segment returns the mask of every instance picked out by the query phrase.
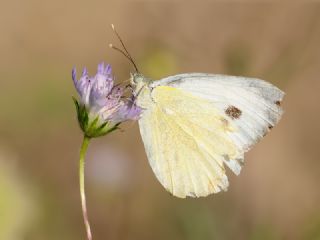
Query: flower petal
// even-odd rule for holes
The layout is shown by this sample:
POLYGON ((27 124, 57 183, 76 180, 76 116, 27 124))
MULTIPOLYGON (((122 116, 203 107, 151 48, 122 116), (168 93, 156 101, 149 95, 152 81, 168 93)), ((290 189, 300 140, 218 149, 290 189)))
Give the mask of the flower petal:
POLYGON ((76 80, 77 82, 76 77, 76 69, 77 68, 73 67, 72 72, 72 78, 75 84, 76 80))
POLYGON ((104 71, 104 74, 109 75, 111 74, 112 69, 110 64, 107 64, 104 71))
POLYGON ((141 114, 142 110, 142 109, 135 104, 135 101, 132 101, 132 99, 131 99, 125 103, 126 104, 121 105, 117 111, 110 117, 110 121, 117 122, 121 122, 129 120, 138 120, 141 114))
POLYGON ((104 74, 104 62, 102 62, 99 64, 98 65, 97 73, 104 74))

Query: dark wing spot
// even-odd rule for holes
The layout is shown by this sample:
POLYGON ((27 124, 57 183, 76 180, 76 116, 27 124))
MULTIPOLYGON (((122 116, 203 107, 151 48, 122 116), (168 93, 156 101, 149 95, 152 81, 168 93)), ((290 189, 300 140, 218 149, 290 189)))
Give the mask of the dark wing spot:
POLYGON ((271 130, 272 130, 274 126, 270 124, 268 126, 268 130, 267 128, 263 135, 264 138, 271 130))
POLYGON ((225 112, 229 117, 233 119, 237 119, 241 116, 242 112, 241 110, 234 106, 229 106, 225 111, 225 112))
POLYGON ((278 106, 282 105, 281 104, 281 100, 280 102, 279 100, 274 103, 278 106))

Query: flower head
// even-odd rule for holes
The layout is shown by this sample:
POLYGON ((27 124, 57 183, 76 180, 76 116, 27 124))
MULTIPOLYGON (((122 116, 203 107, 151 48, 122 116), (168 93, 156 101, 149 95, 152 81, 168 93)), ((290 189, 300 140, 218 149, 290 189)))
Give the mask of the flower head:
POLYGON ((76 89, 80 97, 80 101, 74 100, 77 109, 78 119, 81 128, 87 137, 96 137, 104 135, 116 129, 120 123, 129 120, 136 120, 140 117, 141 109, 135 103, 135 99, 133 95, 128 97, 124 96, 127 88, 119 85, 115 85, 111 67, 109 64, 99 63, 96 76, 90 77, 86 68, 82 72, 80 79, 76 79, 76 69, 72 69, 72 78, 76 89))

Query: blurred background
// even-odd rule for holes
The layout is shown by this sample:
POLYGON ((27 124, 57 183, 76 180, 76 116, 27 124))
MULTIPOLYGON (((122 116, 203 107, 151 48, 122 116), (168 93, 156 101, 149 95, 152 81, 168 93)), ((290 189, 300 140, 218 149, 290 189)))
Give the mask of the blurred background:
POLYGON ((153 79, 184 72, 203 72, 250 76, 264 79, 276 85, 287 93, 283 105, 285 113, 278 126, 246 155, 246 164, 238 178, 229 171, 230 191, 199 199, 178 199, 169 195, 156 180, 148 164, 136 122, 122 125, 122 130, 91 142, 86 163, 86 186, 89 214, 95 239, 122 240, 137 239, 141 240, 154 239, 195 240, 236 239, 263 240, 286 239, 320 239, 320 147, 320 109, 319 105, 320 81, 320 3, 313 3, 221 2, 128 1, 122 3, 115 1, 67 1, 14 0, 2 2, 0 12, 0 67, 1 74, 0 87, 0 240, 68 240, 85 239, 78 184, 78 153, 82 138, 76 119, 76 115, 71 96, 76 95, 71 78, 71 70, 74 65, 80 70, 86 65, 91 74, 95 74, 97 64, 102 61, 112 64, 114 73, 118 81, 128 80, 132 67, 123 56, 108 48, 109 42, 119 45, 109 26, 114 23, 142 72, 153 79))

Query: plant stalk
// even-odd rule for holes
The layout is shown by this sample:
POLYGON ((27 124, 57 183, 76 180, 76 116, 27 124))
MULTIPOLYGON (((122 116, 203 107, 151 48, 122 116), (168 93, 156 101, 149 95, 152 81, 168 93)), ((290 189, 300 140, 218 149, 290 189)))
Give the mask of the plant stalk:
POLYGON ((87 238, 88 240, 92 240, 92 235, 89 221, 88 216, 86 204, 85 189, 84 175, 85 175, 84 171, 85 161, 85 157, 89 143, 90 138, 89 138, 86 136, 84 136, 82 144, 80 151, 79 170, 80 189, 81 201, 83 217, 84 222, 86 230, 87 238))

